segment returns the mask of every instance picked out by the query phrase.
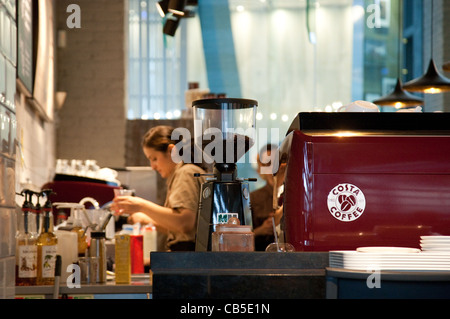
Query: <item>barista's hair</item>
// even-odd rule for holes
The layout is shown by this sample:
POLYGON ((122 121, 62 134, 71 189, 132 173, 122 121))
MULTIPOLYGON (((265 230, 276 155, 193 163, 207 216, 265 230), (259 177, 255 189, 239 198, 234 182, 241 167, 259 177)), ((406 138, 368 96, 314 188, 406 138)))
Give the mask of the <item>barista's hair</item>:
POLYGON ((203 159, 199 162, 195 161, 194 154, 194 140, 192 137, 190 140, 182 142, 182 136, 180 136, 179 140, 173 140, 172 137, 173 127, 161 125, 153 127, 147 131, 142 140, 142 147, 146 147, 155 149, 157 151, 166 152, 170 144, 174 144, 180 148, 178 151, 180 156, 183 156, 184 147, 190 147, 190 160, 185 162, 194 164, 207 171, 208 167, 203 161, 203 159))
POLYGON ((171 140, 171 136, 174 129, 174 127, 161 125, 153 127, 147 131, 142 140, 142 147, 146 147, 155 149, 157 151, 165 152, 168 148, 169 144, 176 144, 178 141, 171 140))

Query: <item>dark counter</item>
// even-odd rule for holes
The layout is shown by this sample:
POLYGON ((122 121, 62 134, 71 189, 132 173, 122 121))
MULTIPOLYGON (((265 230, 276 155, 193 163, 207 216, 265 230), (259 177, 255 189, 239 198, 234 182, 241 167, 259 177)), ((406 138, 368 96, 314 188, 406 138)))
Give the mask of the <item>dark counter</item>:
POLYGON ((327 280, 327 298, 330 299, 450 299, 450 271, 380 271, 377 273, 369 271, 342 269, 338 268, 326 268, 327 280))
POLYGON ((159 299, 174 298, 178 299, 215 298, 239 298, 272 299, 325 298, 326 290, 325 269, 328 265, 328 252, 304 252, 282 253, 252 252, 151 252, 151 270, 153 274, 153 299, 159 299))

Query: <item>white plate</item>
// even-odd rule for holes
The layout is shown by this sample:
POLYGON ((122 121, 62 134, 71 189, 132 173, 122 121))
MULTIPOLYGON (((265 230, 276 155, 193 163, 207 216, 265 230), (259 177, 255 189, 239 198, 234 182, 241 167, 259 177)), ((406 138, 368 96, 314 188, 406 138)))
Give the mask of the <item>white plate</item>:
POLYGON ((420 249, 413 248, 397 247, 379 247, 373 246, 375 247, 360 247, 356 249, 357 252, 374 253, 419 253, 420 249))
POLYGON ((440 241, 449 242, 450 240, 450 236, 420 236, 421 240, 424 241, 440 241))
POLYGON ((420 247, 424 248, 428 248, 443 249, 450 249, 450 244, 435 244, 431 243, 433 244, 420 244, 420 247))

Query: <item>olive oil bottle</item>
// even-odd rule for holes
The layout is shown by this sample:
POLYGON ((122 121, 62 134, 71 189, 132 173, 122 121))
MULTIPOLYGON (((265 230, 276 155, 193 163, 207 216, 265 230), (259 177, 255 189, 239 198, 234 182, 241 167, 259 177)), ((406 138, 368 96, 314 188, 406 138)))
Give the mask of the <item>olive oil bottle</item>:
POLYGON ((49 199, 52 190, 44 190, 43 192, 46 196, 47 200, 42 210, 43 217, 42 220, 41 231, 37 240, 38 263, 37 272, 37 285, 53 285, 55 277, 55 270, 57 246, 57 238, 53 231, 53 222, 52 205, 49 199))
POLYGON ((32 231, 32 225, 34 221, 31 212, 32 208, 31 197, 31 193, 29 190, 25 190, 19 195, 24 195, 25 199, 22 208, 21 218, 19 220, 18 231, 16 235, 16 268, 15 277, 17 286, 30 286, 36 284, 37 274, 37 249, 35 232, 32 231))

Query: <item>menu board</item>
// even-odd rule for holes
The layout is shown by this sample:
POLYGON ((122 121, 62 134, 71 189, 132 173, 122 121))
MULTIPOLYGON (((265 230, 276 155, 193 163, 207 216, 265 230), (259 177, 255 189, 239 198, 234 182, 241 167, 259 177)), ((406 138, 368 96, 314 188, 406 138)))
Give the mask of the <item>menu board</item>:
POLYGON ((17 68, 17 76, 31 95, 33 92, 33 78, 34 74, 33 57, 33 9, 32 0, 18 0, 18 10, 17 14, 18 32, 18 45, 17 68))
POLYGON ((35 74, 35 78, 33 90, 33 101, 40 111, 41 110, 46 120, 52 121, 54 116, 54 95, 55 85, 54 81, 55 75, 55 57, 54 20, 54 2, 41 0, 36 3, 38 3, 38 8, 34 8, 38 11, 38 27, 37 52, 35 74))

